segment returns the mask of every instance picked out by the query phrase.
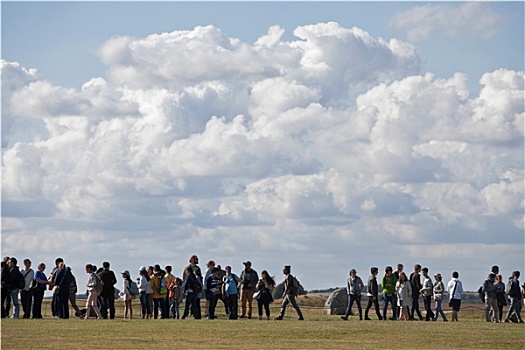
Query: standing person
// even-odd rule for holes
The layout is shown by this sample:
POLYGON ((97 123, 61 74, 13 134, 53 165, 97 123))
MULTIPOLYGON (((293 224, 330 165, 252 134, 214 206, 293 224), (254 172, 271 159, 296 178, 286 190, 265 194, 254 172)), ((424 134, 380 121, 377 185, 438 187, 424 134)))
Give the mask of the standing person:
MULTIPOLYGON (((55 265, 48 278, 49 283, 48 285, 49 291, 50 289, 51 291, 54 286, 55 275, 58 270, 60 262, 61 263, 65 261, 60 257, 59 257, 55 259, 55 265)), ((52 316, 55 317, 57 316, 57 303, 58 295, 53 294, 52 297, 51 304, 51 308, 52 316)))
POLYGON ((294 278, 291 274, 291 266, 285 265, 283 271, 284 276, 285 274, 285 280, 284 291, 283 293, 284 297, 281 305, 281 309, 278 317, 274 318, 277 320, 282 320, 284 316, 286 308, 289 303, 293 306, 296 311, 298 315, 298 320, 304 320, 303 314, 296 301, 296 297, 298 292, 294 286, 294 278))
POLYGON ((250 260, 242 263, 246 268, 240 273, 241 305, 241 316, 238 318, 245 318, 247 314, 249 320, 252 316, 252 309, 253 295, 256 290, 256 285, 259 279, 257 272, 253 269, 250 260))
POLYGON ((152 313, 149 300, 149 295, 153 293, 152 288, 150 284, 150 278, 148 274, 147 270, 145 266, 140 266, 139 273, 140 277, 137 278, 139 291, 142 314, 142 319, 151 319, 152 313))
POLYGON ((370 269, 371 273, 368 280, 367 287, 368 304, 365 311, 365 320, 372 320, 368 316, 369 311, 373 303, 375 307, 376 314, 379 320, 383 320, 380 311, 378 297, 378 290, 377 277, 379 269, 377 267, 373 267, 370 269))
POLYGON ((170 319, 179 319, 180 317, 179 310, 179 306, 183 299, 182 282, 178 277, 169 285, 170 308, 170 319))
POLYGON ((463 291, 462 283, 459 279, 459 274, 456 270, 452 274, 452 279, 448 282, 447 286, 447 290, 450 296, 449 305, 452 309, 452 322, 458 322, 458 312, 460 311, 461 303, 461 298, 463 291))
POLYGON ((207 264, 207 269, 205 273, 203 284, 206 301, 205 302, 205 314, 206 318, 209 314, 209 310, 210 302, 212 296, 207 288, 207 282, 209 277, 211 276, 212 270, 215 266, 215 262, 213 260, 209 260, 207 264))
POLYGON ((194 314, 194 315, 196 319, 201 319, 201 301, 203 294, 203 277, 200 268, 196 268, 194 273, 196 278, 195 291, 194 289, 196 299, 195 302, 196 307, 195 310, 198 313, 194 314))
POLYGON ((417 314, 419 320, 423 320, 422 314, 419 309, 419 298, 422 287, 420 272, 421 272, 421 264, 414 264, 414 272, 411 273, 410 277, 410 281, 412 289, 412 307, 410 317, 412 320, 415 319, 415 314, 417 314))
POLYGON ((130 273, 127 269, 121 272, 121 273, 123 280, 123 288, 120 294, 123 299, 125 304, 124 313, 124 319, 127 319, 129 313, 129 319, 133 318, 132 304, 133 296, 130 291, 131 285, 131 280, 130 273))
POLYGON ((91 309, 93 309, 98 319, 102 319, 102 315, 98 308, 97 299, 100 290, 102 290, 101 281, 98 275, 94 271, 94 266, 88 263, 85 268, 86 273, 89 275, 87 284, 88 296, 86 303, 86 312, 85 319, 89 319, 90 315, 91 309))
POLYGON ((24 268, 21 272, 23 276, 24 280, 24 288, 20 291, 21 297, 22 308, 24 313, 23 316, 24 319, 29 319, 31 314, 32 299, 33 295, 33 291, 31 287, 34 276, 34 271, 31 267, 31 263, 30 259, 24 259, 24 268))
POLYGON ((33 289, 34 300, 32 310, 32 318, 39 319, 43 318, 41 312, 42 302, 44 297, 46 286, 50 283, 44 273, 46 267, 44 263, 41 263, 37 266, 37 270, 35 274, 34 279, 37 283, 37 287, 33 289))
POLYGON ((433 321, 437 321, 438 316, 441 315, 443 319, 444 323, 448 321, 446 316, 442 309, 442 305, 443 295, 445 291, 445 287, 440 273, 438 273, 433 277, 435 277, 435 281, 433 289, 433 295, 435 302, 435 314, 433 320, 433 321))
MULTIPOLYGON (((226 273, 223 269, 222 271, 221 265, 216 265, 218 271, 217 275, 219 279, 221 282, 221 291, 222 289, 222 284, 226 273)), ((219 296, 219 301, 220 299, 223 303, 226 315, 229 315, 229 312, 227 300, 226 296, 222 293, 219 296)))
POLYGON ((229 311, 229 319, 234 319, 234 320, 238 319, 238 290, 237 285, 240 279, 236 275, 231 272, 231 267, 226 265, 225 270, 225 275, 223 279, 223 294, 226 298, 229 311))
MULTIPOLYGON (((183 271, 182 272, 182 276, 186 276, 186 269, 190 266, 195 274, 196 269, 199 268, 200 268, 198 264, 199 263, 199 259, 197 255, 192 255, 189 259, 189 265, 185 267, 183 271)), ((184 279, 185 281, 185 278, 184 279)))
POLYGON ((7 318, 9 313, 9 304, 7 299, 9 295, 9 284, 8 286, 9 267, 7 262, 9 259, 7 261, 3 260, 1 262, 1 318, 7 318))
POLYGON ((208 311, 208 319, 212 320, 216 318, 215 314, 215 310, 220 292, 220 286, 221 284, 217 274, 219 270, 214 266, 211 271, 210 275, 207 280, 207 284, 206 289, 210 294, 208 311))
POLYGON ((261 279, 257 282, 256 289, 261 293, 257 301, 258 305, 258 310, 259 320, 262 320, 263 316, 263 306, 266 313, 267 320, 270 320, 270 312, 269 303, 273 302, 272 291, 275 286, 275 282, 271 276, 270 276, 266 270, 263 270, 261 274, 261 279))
POLYGON ((428 274, 428 268, 424 267, 422 270, 423 278, 423 282, 422 287, 420 291, 424 298, 424 306, 426 311, 425 320, 430 321, 434 319, 434 314, 431 307, 431 303, 433 292, 433 284, 431 279, 428 274))
POLYGON ((356 273, 356 269, 352 269, 348 272, 350 277, 347 280, 347 293, 348 297, 347 308, 344 316, 341 316, 341 319, 348 320, 348 316, 351 314, 351 310, 354 302, 355 301, 357 305, 359 316, 359 320, 362 320, 361 294, 364 289, 363 283, 360 277, 356 273))
POLYGON ((154 305, 153 298, 153 293, 152 280, 154 276, 154 267, 152 266, 148 266, 147 271, 149 278, 150 289, 148 293, 148 301, 150 306, 150 310, 152 311, 153 314, 154 305))
POLYGON ((400 314, 399 320, 409 321, 408 311, 408 307, 412 300, 412 294, 411 285, 405 273, 401 271, 399 274, 399 279, 396 283, 397 304, 398 304, 401 313, 400 314))
POLYGON ((497 304, 498 304, 498 316, 500 321, 503 321, 503 310, 504 306, 507 306, 507 298, 505 292, 505 285, 502 280, 502 275, 498 274, 496 277, 495 287, 497 304))
MULTIPOLYGON (((399 281, 399 276, 402 271, 403 273, 404 266, 402 263, 398 263, 396 267, 397 267, 397 270, 392 273, 395 275, 397 281, 399 281)), ((401 313, 401 308, 398 303, 396 314, 399 316, 401 313)), ((407 306, 407 312, 409 312, 409 308, 407 306)))
POLYGON ((493 310, 494 318, 494 322, 499 323, 499 315, 497 307, 496 293, 495 280, 496 276, 494 273, 490 273, 487 278, 484 282, 482 286, 482 293, 484 293, 485 305, 485 319, 487 322, 491 322, 491 310, 493 310))
POLYGON ((153 276, 150 281, 153 292, 153 301, 154 305, 153 312, 153 318, 158 320, 159 316, 159 310, 161 319, 166 318, 166 311, 164 308, 164 299, 167 292, 167 288, 165 283, 164 276, 161 270, 160 265, 156 264, 154 267, 154 272, 153 276))
POLYGON ((396 291, 395 287, 397 282, 396 278, 392 270, 393 270, 391 266, 387 266, 385 269, 385 274, 382 279, 382 283, 383 291, 382 289, 384 305, 383 306, 383 314, 382 316, 383 320, 387 320, 386 314, 387 316, 388 303, 392 304, 391 305, 392 311, 392 315, 391 320, 396 320, 397 316, 396 311, 397 313, 396 291))
POLYGON ((510 305, 505 320, 507 324, 512 317, 516 317, 516 320, 520 323, 524 322, 521 316, 521 305, 523 297, 521 290, 519 281, 520 273, 519 271, 514 271, 506 287, 506 291, 510 300, 510 305))
POLYGON ((109 310, 109 318, 114 320, 115 316, 115 291, 114 286, 117 282, 116 276, 112 270, 110 270, 110 263, 106 261, 102 263, 103 270, 99 274, 100 279, 103 283, 103 288, 100 294, 102 304, 101 311, 102 317, 106 320, 108 317, 108 308, 109 310))
POLYGON ((80 316, 81 314, 80 310, 76 302, 76 294, 78 290, 76 279, 74 275, 73 275, 70 267, 68 266, 67 268, 69 271, 71 278, 70 288, 69 301, 71 305, 75 311, 75 316, 80 316))
POLYGON ((55 286, 58 286, 59 291, 58 291, 56 303, 56 315, 58 318, 67 319, 69 318, 69 299, 70 291, 71 275, 64 262, 60 262, 58 266, 55 276, 54 282, 53 282, 55 286))
POLYGON ((19 301, 19 294, 20 280, 23 276, 20 271, 17 265, 17 260, 15 257, 11 257, 8 262, 9 269, 7 282, 9 293, 13 307, 13 314, 11 318, 18 319, 20 310, 19 301))
MULTIPOLYGON (((167 288, 168 287, 173 284, 176 279, 177 279, 172 273, 172 266, 168 265, 164 268, 165 272, 164 279, 166 283, 167 288)), ((171 301, 168 291, 165 295, 165 302, 164 309, 166 312, 166 316, 163 318, 169 318, 169 313, 171 301)))
POLYGON ((195 318, 197 314, 196 307, 196 299, 195 286, 197 282, 195 275, 191 266, 186 267, 185 279, 183 285, 183 290, 186 300, 183 314, 181 319, 185 319, 190 314, 190 308, 195 318))

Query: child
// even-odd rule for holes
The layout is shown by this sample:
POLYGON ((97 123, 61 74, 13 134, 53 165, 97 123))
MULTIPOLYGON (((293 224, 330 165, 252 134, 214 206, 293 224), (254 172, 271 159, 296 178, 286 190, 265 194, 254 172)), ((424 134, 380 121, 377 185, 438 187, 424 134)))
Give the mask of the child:
POLYGON ((128 319, 128 312, 129 314, 129 319, 133 319, 132 305, 133 295, 131 295, 130 289, 131 283, 130 272, 127 270, 121 272, 123 280, 123 291, 120 292, 120 295, 123 299, 125 303, 125 307, 124 312, 125 314, 124 319, 128 319))
POLYGON ((175 278, 168 286, 169 290, 170 308, 170 319, 179 319, 179 306, 182 299, 182 284, 180 278, 175 278))

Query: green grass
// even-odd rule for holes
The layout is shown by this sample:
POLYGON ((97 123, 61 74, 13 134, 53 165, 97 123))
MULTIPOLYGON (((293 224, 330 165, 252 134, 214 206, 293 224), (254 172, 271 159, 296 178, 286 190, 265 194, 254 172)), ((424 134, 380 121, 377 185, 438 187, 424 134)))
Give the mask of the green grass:
MULTIPOLYGON (((336 316, 325 316, 320 308, 313 308, 312 302, 302 299, 306 321, 297 321, 295 311, 287 311, 287 318, 282 321, 235 320, 227 320, 219 313, 220 320, 143 320, 139 319, 125 320, 120 317, 121 305, 117 305, 118 314, 116 320, 82 320, 78 319, 62 320, 47 318, 43 320, 18 320, 4 319, 1 323, 2 349, 219 349, 339 349, 352 347, 358 349, 499 349, 525 349, 525 327, 520 324, 495 324, 482 322, 480 310, 460 312, 460 323, 433 322, 359 321, 354 317, 345 323, 336 316)), ((271 310, 275 315, 278 304, 271 310)), ((139 311, 138 305, 134 305, 134 310, 139 311)))

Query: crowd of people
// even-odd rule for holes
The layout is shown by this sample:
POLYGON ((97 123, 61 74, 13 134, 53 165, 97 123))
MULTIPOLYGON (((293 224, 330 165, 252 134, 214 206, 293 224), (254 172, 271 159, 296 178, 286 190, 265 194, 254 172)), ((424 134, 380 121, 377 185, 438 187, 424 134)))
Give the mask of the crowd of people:
MULTIPOLYGON (((122 289, 116 294, 117 277, 111 269, 109 262, 103 262, 101 269, 90 263, 85 266, 87 299, 85 308, 80 310, 75 300, 80 287, 71 269, 62 258, 57 258, 48 278, 45 273, 46 265, 41 263, 33 270, 29 259, 23 260, 24 268, 20 270, 16 257, 4 257, 1 269, 1 284, 2 318, 9 317, 11 303, 13 307, 12 318, 20 318, 20 299, 22 306, 22 318, 42 318, 42 303, 46 289, 52 291, 51 309, 52 317, 69 319, 69 303, 74 308, 75 316, 87 319, 92 316, 96 319, 115 319, 115 298, 121 298, 124 302, 124 318, 133 319, 132 299, 139 298, 141 308, 140 319, 184 319, 190 317, 202 319, 201 299, 205 298, 204 317, 215 320, 219 301, 223 303, 224 310, 229 319, 253 318, 252 305, 255 299, 258 307, 258 318, 270 320, 270 304, 274 301, 272 293, 277 283, 265 269, 260 276, 249 261, 243 262, 244 268, 238 277, 229 265, 223 269, 213 261, 209 261, 203 275, 197 255, 192 255, 180 278, 173 275, 171 266, 140 266, 136 280, 132 280, 129 270, 121 271, 122 289)), ((369 320, 369 310, 374 307, 378 320, 418 320, 436 321, 440 315, 444 322, 449 321, 442 309, 445 292, 449 292, 449 305, 452 309, 451 321, 458 321, 463 289, 458 272, 453 272, 451 279, 445 286, 441 274, 436 273, 432 282, 428 269, 416 264, 409 277, 403 270, 403 265, 398 263, 396 272, 388 265, 379 285, 377 278, 380 269, 372 266, 366 286, 354 268, 350 270, 346 288, 348 299, 346 311, 341 319, 349 320, 354 302, 357 307, 359 320, 363 320, 361 298, 364 293, 368 298, 364 319, 369 320), (424 304, 425 318, 418 307, 421 296, 424 304), (380 291, 383 299, 383 308, 381 314, 379 303, 380 291), (389 304, 392 311, 389 318, 387 314, 389 304), (432 300, 436 304, 433 311, 432 300)), ((485 320, 492 322, 523 322, 521 315, 525 285, 519 286, 520 271, 514 271, 508 282, 504 284, 497 265, 491 271, 479 291, 485 303, 485 320), (510 305, 504 319, 503 309, 508 300, 510 305)), ((274 320, 282 320, 289 303, 296 310, 299 320, 305 320, 296 299, 299 294, 299 284, 291 272, 291 265, 283 268, 284 282, 280 312, 274 320)))
MULTIPOLYGON (((364 292, 368 297, 368 304, 365 310, 365 320, 369 320, 369 310, 374 306, 378 320, 386 320, 389 303, 392 311, 388 319, 405 321, 418 319, 428 321, 437 321, 440 315, 445 323, 449 321, 442 308, 445 292, 449 292, 449 305, 452 309, 451 321, 458 321, 458 316, 461 306, 462 293, 464 292, 462 283, 459 279, 459 272, 453 271, 451 280, 445 285, 441 273, 435 273, 433 282, 429 274, 429 269, 418 264, 414 265, 414 269, 409 278, 404 271, 404 264, 398 264, 395 272, 391 266, 387 266, 381 281, 383 308, 381 314, 379 304, 379 288, 377 277, 379 269, 373 266, 366 287, 359 276, 354 268, 350 270, 346 288, 348 296, 347 310, 341 319, 347 320, 352 311, 354 301, 357 305, 359 321, 363 319, 362 314, 361 297, 364 292), (422 297, 425 311, 424 318, 419 307, 421 297, 422 297), (436 303, 433 311, 432 307, 432 301, 436 303)), ((493 266, 487 278, 478 291, 485 304, 485 321, 490 322, 516 322, 523 323, 521 315, 525 290, 525 284, 521 286, 519 281, 520 271, 514 271, 506 284, 499 273, 499 266, 493 266), (503 320, 503 309, 506 304, 509 299, 510 305, 505 318, 503 320)))

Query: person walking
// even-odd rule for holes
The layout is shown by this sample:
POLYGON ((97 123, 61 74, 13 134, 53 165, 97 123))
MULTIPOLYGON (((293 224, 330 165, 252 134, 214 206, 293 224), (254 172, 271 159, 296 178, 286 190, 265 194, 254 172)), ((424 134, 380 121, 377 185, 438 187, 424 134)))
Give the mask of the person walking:
POLYGON ((460 310, 461 306, 461 299, 463 291, 462 283, 459 279, 459 274, 456 270, 452 274, 452 279, 448 282, 447 286, 447 290, 450 296, 449 305, 452 309, 452 322, 458 322, 458 314, 460 310))
POLYGON ((369 311, 373 304, 375 307, 376 314, 379 320, 383 320, 380 311, 378 297, 378 288, 377 277, 379 269, 375 267, 370 268, 371 274, 369 277, 367 285, 367 290, 368 304, 365 311, 365 320, 372 320, 368 316, 369 311))
POLYGON ((433 321, 437 321, 437 320, 440 314, 442 317, 444 322, 448 321, 446 316, 442 308, 443 295, 445 291, 445 286, 442 280, 442 277, 440 273, 438 273, 433 277, 435 277, 435 281, 433 289, 433 295, 435 302, 435 312, 434 316, 433 321))
POLYGON ((102 319, 102 315, 99 309, 98 305, 97 300, 99 293, 102 289, 100 277, 94 272, 94 267, 90 264, 85 265, 85 270, 88 275, 88 280, 87 284, 88 296, 86 303, 86 310, 85 319, 89 319, 92 308, 95 313, 98 319, 102 319))
POLYGON ((513 318, 520 323, 524 322, 521 316, 521 304, 523 301, 523 296, 520 285, 519 281, 520 273, 519 271, 514 271, 507 285, 506 290, 508 296, 510 300, 510 304, 505 320, 506 324, 513 318))
POLYGON ((497 307, 496 293, 495 280, 496 276, 494 273, 490 273, 487 278, 484 282, 482 286, 482 293, 484 293, 485 305, 485 318, 486 322, 491 322, 491 312, 494 316, 494 322, 499 323, 499 315, 497 307))
POLYGON ((259 320, 263 320, 263 306, 266 314, 267 320, 270 320, 270 308, 269 306, 272 301, 273 303, 272 291, 275 286, 275 282, 271 276, 270 276, 266 270, 261 271, 261 278, 258 282, 256 286, 257 291, 260 293, 258 299, 257 298, 259 320))
POLYGON ((256 285, 259 279, 257 272, 252 268, 252 263, 249 261, 247 261, 242 263, 246 268, 240 273, 241 305, 241 314, 239 318, 244 318, 247 316, 250 320, 252 316, 252 309, 253 295, 256 290, 256 285))
POLYGON ((410 281, 412 289, 412 308, 410 311, 410 319, 414 320, 417 313, 419 320, 423 320, 422 314, 419 309, 419 299, 422 287, 420 272, 421 272, 421 264, 414 264, 414 272, 411 273, 410 277, 410 281))
POLYGON ((70 274, 71 280, 70 287, 69 302, 75 311, 75 316, 80 316, 81 312, 76 302, 76 295, 78 291, 78 289, 76 279, 72 272, 71 268, 68 266, 67 268, 70 274))
POLYGON ((238 319, 238 290, 237 286, 239 282, 239 278, 231 272, 231 266, 225 266, 225 275, 223 279, 223 295, 225 295, 228 307, 229 313, 229 319, 234 320, 238 319))
POLYGON ((390 303, 392 310, 392 315, 391 320, 396 320, 397 316, 396 311, 397 313, 396 291, 395 287, 397 282, 395 275, 393 275, 393 270, 391 266, 387 266, 385 269, 385 274, 382 279, 383 295, 383 302, 384 300, 383 309, 383 314, 382 319, 385 320, 387 319, 386 315, 387 315, 388 304, 390 303))
POLYGON ((423 282, 422 287, 420 291, 424 298, 424 306, 426 311, 425 320, 430 321, 434 319, 434 314, 431 307, 431 303, 433 292, 433 283, 431 279, 428 274, 428 268, 422 268, 423 282))
POLYGON ((279 316, 274 319, 277 320, 283 320, 287 305, 290 304, 294 307, 298 315, 298 320, 304 320, 303 314, 296 301, 296 297, 299 291, 294 287, 294 278, 291 274, 291 265, 285 265, 283 271, 284 276, 285 274, 285 282, 283 295, 284 295, 279 316))
POLYGON ((103 283, 103 288, 100 294, 101 304, 102 302, 101 313, 103 318, 106 319, 108 318, 108 308, 109 310, 109 318, 114 320, 115 316, 115 291, 114 286, 117 282, 116 276, 114 272, 110 268, 110 263, 106 261, 102 263, 103 270, 99 274, 100 279, 103 283))
POLYGON ((345 314, 340 318, 344 320, 348 320, 348 316, 351 314, 351 310, 354 302, 356 302, 357 308, 358 308, 359 320, 362 320, 361 294, 364 289, 363 283, 361 279, 357 274, 355 269, 351 269, 349 272, 349 277, 347 280, 347 296, 348 294, 347 308, 345 314))
POLYGON ((503 310, 504 306, 507 306, 507 298, 505 292, 505 285, 502 280, 502 275, 497 273, 496 278, 495 286, 497 305, 498 303, 498 316, 500 321, 503 321, 503 310))
POLYGON ((399 320, 408 321, 409 319, 408 312, 408 308, 412 300, 412 294, 411 285, 405 273, 401 271, 399 274, 399 278, 396 284, 396 291, 398 310, 400 310, 400 315, 399 320))

